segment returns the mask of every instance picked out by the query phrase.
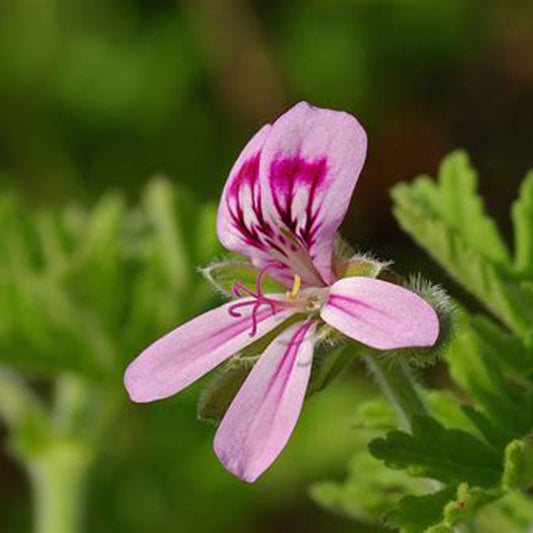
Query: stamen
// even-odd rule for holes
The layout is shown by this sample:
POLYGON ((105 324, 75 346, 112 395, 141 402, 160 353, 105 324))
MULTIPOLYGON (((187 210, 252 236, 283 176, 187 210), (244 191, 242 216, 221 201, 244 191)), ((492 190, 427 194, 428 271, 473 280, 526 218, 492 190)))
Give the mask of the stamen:
POLYGON ((242 298, 246 295, 254 299, 251 301, 241 302, 237 302, 229 307, 228 311, 231 316, 237 318, 242 316, 242 314, 235 310, 252 305, 253 307, 250 317, 252 322, 250 334, 251 337, 255 336, 257 332, 258 322, 258 311, 262 305, 266 305, 270 306, 273 315, 277 313, 278 309, 274 300, 265 297, 261 289, 261 283, 266 271, 276 265, 269 264, 258 273, 256 284, 256 293, 253 292, 245 287, 242 282, 235 283, 232 288, 232 294, 237 298, 242 298))
POLYGON ((298 298, 301 285, 301 279, 299 275, 295 273, 294 278, 293 286, 291 290, 291 291, 286 293, 286 297, 289 299, 294 299, 298 298))

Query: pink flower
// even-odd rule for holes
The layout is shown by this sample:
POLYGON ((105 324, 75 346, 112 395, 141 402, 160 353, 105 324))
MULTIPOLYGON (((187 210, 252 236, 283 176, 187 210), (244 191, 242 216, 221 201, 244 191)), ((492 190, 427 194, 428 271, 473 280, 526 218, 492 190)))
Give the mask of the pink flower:
POLYGON ((258 271, 255 293, 239 283, 233 287, 234 300, 192 320, 157 340, 130 364, 125 375, 125 384, 133 402, 148 402, 173 395, 294 315, 302 318, 289 324, 270 344, 251 371, 222 420, 214 440, 215 453, 228 471, 252 483, 272 464, 287 442, 300 414, 311 370, 314 345, 321 331, 329 327, 375 349, 386 350, 398 348, 432 346, 438 338, 439 325, 436 313, 424 299, 403 287, 377 279, 364 277, 339 278, 337 257, 334 248, 336 233, 346 211, 365 158, 367 142, 365 132, 354 117, 346 113, 316 108, 302 102, 292 108, 271 125, 264 126, 246 146, 233 167, 222 194, 217 221, 218 237, 225 247, 248 257, 258 271), (288 293, 264 294, 260 282, 267 271, 269 275, 287 287, 288 293))

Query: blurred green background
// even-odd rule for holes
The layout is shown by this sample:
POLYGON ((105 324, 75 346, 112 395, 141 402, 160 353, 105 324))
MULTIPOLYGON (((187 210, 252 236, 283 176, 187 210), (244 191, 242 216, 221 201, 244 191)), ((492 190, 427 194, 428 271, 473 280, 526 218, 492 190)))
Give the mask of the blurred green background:
MULTIPOLYGON (((509 227, 507 209, 531 161, 533 121, 533 4, 528 1, 505 2, 476 0, 309 0, 305 1, 187 0, 6 0, 0 4, 0 191, 16 190, 27 212, 74 203, 90 207, 109 189, 123 193, 135 205, 152 175, 165 174, 180 187, 188 187, 201 202, 216 202, 229 169, 246 140, 261 126, 299 100, 355 113, 369 134, 369 154, 343 233, 357 247, 397 261, 400 272, 430 268, 435 282, 442 277, 401 233, 391 216, 388 190, 396 181, 434 170, 439 160, 453 148, 466 147, 482 175, 481 190, 504 230, 509 227)), ((86 530, 103 532, 200 531, 354 531, 354 523, 327 513, 310 501, 307 488, 312 481, 342 476, 348 459, 360 443, 349 427, 356 401, 373 393, 365 373, 352 373, 309 402, 287 450, 268 474, 252 487, 236 481, 220 467, 211 450, 212 428, 196 421, 194 407, 199 387, 159 404, 140 406, 127 403, 91 473, 86 530)), ((23 470, 5 453, 0 456, 0 531, 28 531, 30 526, 29 488, 23 470)))

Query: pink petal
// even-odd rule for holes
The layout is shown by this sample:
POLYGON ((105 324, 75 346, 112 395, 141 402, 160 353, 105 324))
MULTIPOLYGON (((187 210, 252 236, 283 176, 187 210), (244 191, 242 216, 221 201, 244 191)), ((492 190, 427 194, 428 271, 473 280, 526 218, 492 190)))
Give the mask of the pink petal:
MULTIPOLYGON (((170 396, 178 392, 225 360, 256 340, 279 324, 294 312, 290 309, 281 309, 274 316, 270 307, 265 305, 257 312, 257 332, 255 336, 250 336, 252 325, 251 310, 252 306, 240 309, 242 317, 234 317, 229 314, 229 308, 236 303, 233 301, 193 319, 162 337, 141 353, 127 368, 124 379, 126 388, 132 400, 136 402, 148 402, 170 396)), ((238 302, 252 301, 251 297, 243 299, 238 302)))
POLYGON ((304 287, 325 285, 333 280, 331 266, 334 237, 346 211, 366 154, 366 135, 356 119, 347 113, 316 108, 302 102, 280 117, 273 126, 267 125, 255 135, 242 152, 232 170, 224 189, 218 213, 217 226, 219 238, 226 248, 248 256, 257 268, 275 264, 276 268, 268 273, 290 287, 295 273, 300 275, 304 287))
POLYGON ((317 108, 302 101, 279 118, 271 128, 262 148, 259 174, 263 193, 264 211, 272 226, 278 229, 272 239, 287 252, 289 264, 294 262, 291 256, 299 255, 297 248, 303 248, 311 258, 314 267, 326 284, 333 282, 331 267, 334 237, 349 205, 352 193, 365 160, 367 144, 366 134, 356 119, 348 113, 317 108), (287 244, 286 234, 292 237, 287 244))
POLYGON ((282 333, 267 349, 252 370, 229 408, 215 436, 214 447, 217 456, 228 471, 248 482, 253 482, 271 465, 286 444, 295 425, 302 407, 311 369, 315 323, 307 322, 293 325, 282 333))
POLYGON ((413 292, 397 285, 376 279, 360 277, 352 277, 339 280, 331 288, 329 298, 321 311, 322 319, 339 331, 352 338, 376 349, 389 349, 411 347, 430 347, 436 342, 439 332, 439 321, 435 311, 430 304, 413 292))
POLYGON ((262 208, 262 197, 259 180, 259 165, 261 150, 271 126, 266 124, 247 144, 238 158, 231 171, 224 188, 217 216, 217 231, 219 239, 224 246, 233 251, 252 257, 256 254, 264 254, 264 246, 262 229, 264 224, 262 208))

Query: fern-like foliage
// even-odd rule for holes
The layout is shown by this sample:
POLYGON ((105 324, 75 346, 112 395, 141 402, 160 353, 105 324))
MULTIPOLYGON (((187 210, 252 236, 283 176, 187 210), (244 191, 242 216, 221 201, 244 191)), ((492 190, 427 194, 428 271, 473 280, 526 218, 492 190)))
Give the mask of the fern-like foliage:
MULTIPOLYGON (((454 393, 424 393, 430 415, 414 420, 409 431, 395 429, 370 441, 369 449, 382 466, 405 473, 395 497, 385 491, 373 491, 387 510, 381 513, 381 524, 394 527, 405 533, 451 533, 460 524, 471 525, 477 531, 503 531, 510 533, 526 531, 533 515, 533 503, 528 493, 533 484, 533 227, 533 173, 529 173, 512 208, 512 216, 515 232, 513 252, 505 243, 495 222, 487 213, 477 189, 477 175, 464 152, 454 152, 441 163, 437 180, 422 175, 409 184, 400 184, 393 189, 394 213, 401 226, 443 269, 446 273, 482 304, 487 313, 473 313, 459 302, 457 332, 445 356, 454 386, 454 393), (425 489, 409 491, 407 479, 425 479, 425 489)), ((357 494, 353 487, 358 484, 358 473, 351 470, 345 482, 318 487, 313 494, 320 503, 353 516, 356 505, 350 505, 350 494, 357 494)), ((374 402, 365 411, 363 426, 379 434, 376 430, 386 417, 387 407, 382 401, 374 402)), ((376 513, 369 521, 377 521, 376 513)))

